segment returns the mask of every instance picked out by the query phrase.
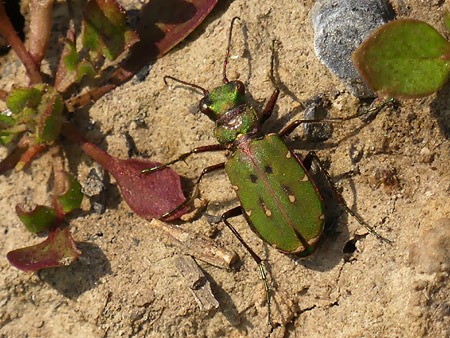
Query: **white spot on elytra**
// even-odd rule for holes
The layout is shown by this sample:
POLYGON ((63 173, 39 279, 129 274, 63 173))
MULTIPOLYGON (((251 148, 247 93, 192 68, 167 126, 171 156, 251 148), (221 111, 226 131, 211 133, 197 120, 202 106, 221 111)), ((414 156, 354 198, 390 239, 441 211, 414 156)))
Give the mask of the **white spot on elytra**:
POLYGON ((319 237, 315 237, 308 240, 308 242, 307 242, 310 246, 315 244, 318 240, 320 236, 319 237))

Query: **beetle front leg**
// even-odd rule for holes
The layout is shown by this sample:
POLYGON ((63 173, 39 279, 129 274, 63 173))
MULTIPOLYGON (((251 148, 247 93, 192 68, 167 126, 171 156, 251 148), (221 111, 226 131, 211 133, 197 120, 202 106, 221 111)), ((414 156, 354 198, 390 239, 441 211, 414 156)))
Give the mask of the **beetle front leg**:
POLYGON ((258 266, 260 271, 261 276, 264 284, 266 294, 266 298, 268 311, 268 325, 272 326, 271 317, 271 304, 270 289, 267 280, 266 274, 262 263, 263 263, 262 259, 257 255, 243 239, 237 231, 228 221, 228 219, 234 217, 239 216, 243 214, 243 210, 240 206, 227 211, 223 215, 222 213, 221 219, 232 232, 250 254, 258 266))
POLYGON ((280 90, 276 84, 275 81, 274 75, 275 53, 275 46, 276 40, 273 40, 272 43, 271 65, 270 69, 270 73, 269 77, 271 81, 275 87, 275 89, 272 95, 266 105, 264 109, 261 113, 260 120, 260 125, 262 126, 267 119, 271 116, 280 92, 280 90))
POLYGON ((346 212, 357 220, 360 225, 367 229, 368 232, 373 235, 378 239, 383 241, 387 243, 391 243, 391 241, 385 238, 380 235, 370 226, 357 214, 350 209, 347 205, 342 195, 338 190, 333 180, 328 172, 324 167, 321 161, 317 155, 314 151, 310 151, 303 161, 305 168, 310 169, 313 161, 317 165, 319 169, 325 176, 335 195, 337 199, 338 204, 344 208, 346 212))
POLYGON ((181 155, 177 158, 171 161, 152 168, 142 170, 140 174, 152 172, 160 170, 181 160, 185 160, 188 157, 193 154, 196 154, 204 152, 215 151, 222 151, 227 149, 227 147, 221 144, 216 144, 212 145, 209 145, 205 146, 197 147, 188 152, 181 155))
POLYGON ((195 184, 195 187, 190 197, 188 198, 182 203, 175 208, 166 213, 162 215, 162 216, 158 218, 162 220, 165 218, 171 215, 179 210, 185 206, 191 203, 198 194, 199 185, 201 180, 204 175, 211 172, 216 170, 223 169, 225 166, 225 162, 224 162, 204 168, 201 173, 195 184))
POLYGON ((262 126, 266 120, 270 117, 272 113, 279 95, 280 91, 278 88, 276 88, 273 93, 266 105, 264 109, 261 113, 260 120, 260 125, 262 126))

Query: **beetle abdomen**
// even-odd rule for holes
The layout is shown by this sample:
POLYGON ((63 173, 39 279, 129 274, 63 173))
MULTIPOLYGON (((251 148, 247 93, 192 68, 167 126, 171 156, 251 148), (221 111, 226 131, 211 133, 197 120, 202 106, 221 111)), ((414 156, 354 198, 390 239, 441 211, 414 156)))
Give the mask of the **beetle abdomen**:
POLYGON ((278 135, 270 134, 261 139, 250 139, 241 143, 231 158, 225 165, 225 169, 232 184, 237 193, 247 218, 252 224, 255 230, 261 238, 279 250, 288 253, 300 253, 313 248, 323 232, 324 215, 321 197, 299 160, 295 157, 278 135))

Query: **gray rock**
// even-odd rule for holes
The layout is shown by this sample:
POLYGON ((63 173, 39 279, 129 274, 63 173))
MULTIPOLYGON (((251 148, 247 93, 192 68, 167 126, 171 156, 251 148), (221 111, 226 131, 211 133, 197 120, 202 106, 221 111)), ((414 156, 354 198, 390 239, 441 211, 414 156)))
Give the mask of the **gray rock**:
MULTIPOLYGON (((328 110, 330 103, 323 94, 319 94, 306 102, 306 106, 304 118, 306 120, 313 120, 324 119, 328 118, 328 110)), ((328 139, 331 137, 333 130, 333 126, 329 123, 305 123, 303 126, 305 133, 306 137, 310 140, 320 142, 328 139)))
POLYGON ((318 58, 344 83, 351 93, 359 98, 366 98, 376 96, 363 82, 352 63, 351 58, 352 53, 369 35, 374 29, 386 23, 394 18, 394 13, 388 1, 382 0, 320 0, 313 6, 311 19, 314 32, 315 52, 318 58))
POLYGON ((99 214, 103 214, 106 209, 106 186, 109 182, 108 176, 104 176, 104 171, 97 163, 95 167, 96 168, 92 168, 83 184, 82 189, 83 194, 89 197, 91 202, 91 208, 95 213, 99 214))

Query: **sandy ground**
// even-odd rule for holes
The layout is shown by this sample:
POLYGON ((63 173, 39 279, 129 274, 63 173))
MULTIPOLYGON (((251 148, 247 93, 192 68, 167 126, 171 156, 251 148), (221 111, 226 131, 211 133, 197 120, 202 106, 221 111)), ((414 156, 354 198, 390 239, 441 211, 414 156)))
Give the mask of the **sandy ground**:
MULTIPOLYGON (((357 120, 336 126, 332 138, 322 143, 304 142, 302 129, 298 128, 286 141, 303 156, 313 148, 325 162, 349 205, 393 243, 389 246, 370 235, 353 219, 342 213, 332 233, 327 236, 315 254, 303 259, 288 257, 266 245, 253 234, 242 218, 233 219, 233 223, 250 246, 267 261, 266 266, 273 295, 273 328, 268 327, 264 289, 256 265, 227 228, 208 223, 208 215, 217 215, 237 205, 234 193, 224 173, 218 172, 205 177, 201 185, 201 197, 209 201, 206 211, 193 221, 181 225, 190 232, 210 235, 221 245, 236 252, 240 259, 230 270, 221 269, 199 261, 220 304, 217 310, 201 310, 174 266, 174 259, 184 251, 168 244, 147 222, 133 214, 120 195, 113 180, 107 191, 107 210, 102 216, 89 211, 89 202, 85 201, 83 209, 69 217, 71 230, 82 252, 78 261, 65 268, 49 269, 30 275, 11 267, 6 258, 7 251, 43 240, 27 232, 14 213, 14 205, 27 199, 44 204, 48 199, 51 171, 49 154, 41 156, 25 172, 0 177, 1 242, 0 249, 0 337, 193 337, 449 337, 450 323, 448 264, 448 257, 438 252, 449 247, 449 177, 450 89, 448 85, 437 94, 422 100, 403 101, 397 109, 387 108, 369 125, 357 120), (360 172, 349 178, 342 175, 352 170, 360 172), (353 164, 350 155, 360 155, 360 161, 353 164)), ((232 16, 242 17, 234 32, 228 77, 245 83, 255 106, 260 110, 274 89, 268 78, 271 40, 280 40, 276 73, 282 92, 273 117, 265 125, 266 132, 277 132, 291 120, 303 116, 305 101, 322 93, 332 100, 331 116, 345 116, 354 112, 359 103, 315 57, 310 16, 313 1, 221 1, 192 35, 166 56, 156 62, 144 82, 132 81, 106 95, 89 110, 76 117, 88 137, 114 156, 127 158, 126 132, 132 137, 138 150, 161 162, 167 161, 196 146, 216 143, 212 134, 213 123, 196 112, 200 94, 187 88, 164 85, 163 75, 171 75, 210 89, 220 85, 227 34, 232 16)), ((422 19, 444 32, 441 16, 444 1, 425 1, 399 0, 391 2, 398 15, 422 19)), ((193 181, 204 167, 223 161, 225 154, 213 153, 194 156, 174 167, 188 182, 193 181)), ((71 168, 83 183, 94 163, 69 142, 65 142, 71 168)), ((2 74, 9 68, 8 78, 2 77, 2 85, 15 76, 12 62, 2 65, 2 74)))

